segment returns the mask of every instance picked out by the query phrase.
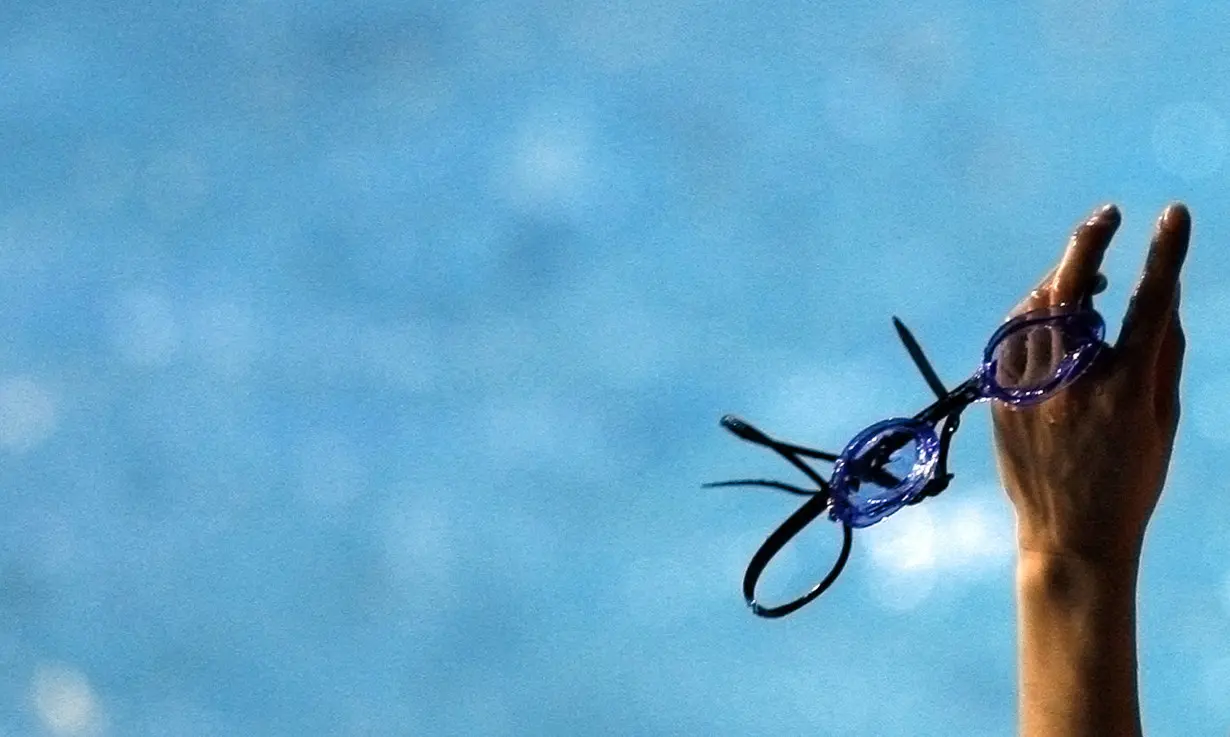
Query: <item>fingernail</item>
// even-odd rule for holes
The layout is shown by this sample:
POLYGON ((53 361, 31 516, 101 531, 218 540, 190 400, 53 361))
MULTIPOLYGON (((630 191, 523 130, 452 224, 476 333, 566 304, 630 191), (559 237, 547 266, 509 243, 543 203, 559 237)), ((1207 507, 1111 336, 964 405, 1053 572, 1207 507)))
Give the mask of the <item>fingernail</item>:
POLYGON ((1117 207, 1112 203, 1108 203, 1096 209, 1089 219, 1084 223, 1088 226, 1093 226, 1101 224, 1117 224, 1120 218, 1120 213, 1117 207))
POLYGON ((1190 214, 1185 206, 1181 203, 1176 203, 1168 206, 1159 218, 1158 227, 1172 232, 1176 232, 1182 230, 1190 225, 1190 214))

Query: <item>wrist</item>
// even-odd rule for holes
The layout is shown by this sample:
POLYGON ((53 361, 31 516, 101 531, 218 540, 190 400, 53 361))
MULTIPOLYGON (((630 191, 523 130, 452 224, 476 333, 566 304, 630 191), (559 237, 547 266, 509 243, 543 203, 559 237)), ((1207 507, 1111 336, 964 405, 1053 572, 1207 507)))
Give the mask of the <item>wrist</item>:
POLYGON ((1047 607, 1066 608, 1101 607, 1110 602, 1130 602, 1134 607, 1136 584, 1139 571, 1139 556, 1089 556, 1067 551, 1063 552, 1043 551, 1021 548, 1018 555, 1017 578, 1018 593, 1022 598, 1046 603, 1047 607))
POLYGON ((1133 562, 1114 561, 1022 549, 1018 564, 1018 630, 1019 634, 1021 735, 1112 735, 1134 737, 1141 733, 1137 700, 1135 630, 1137 564, 1133 562))
POLYGON ((1138 569, 1143 547, 1146 525, 1122 524, 1112 520, 1088 521, 1080 523, 1061 524, 1051 521, 1044 523, 1031 522, 1018 515, 1017 532, 1018 551, 1022 560, 1029 558, 1035 565, 1052 558, 1057 563, 1065 560, 1073 563, 1080 562, 1090 566, 1101 566, 1111 569, 1138 569))

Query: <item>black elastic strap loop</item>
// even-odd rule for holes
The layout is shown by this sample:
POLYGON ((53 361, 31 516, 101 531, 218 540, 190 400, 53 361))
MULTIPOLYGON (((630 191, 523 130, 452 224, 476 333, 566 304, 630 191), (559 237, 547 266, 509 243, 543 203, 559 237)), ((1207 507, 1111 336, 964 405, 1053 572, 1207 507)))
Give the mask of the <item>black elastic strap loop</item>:
POLYGON ((848 524, 842 523, 843 536, 842 549, 834 565, 823 579, 804 595, 794 600, 778 606, 766 607, 756 601, 755 586, 770 561, 805 527, 829 508, 828 495, 817 495, 806 502, 779 526, 766 540, 752 557, 743 580, 743 594, 748 605, 755 615, 767 618, 777 618, 785 616, 808 604, 827 590, 841 573, 848 559, 852 544, 852 529, 848 524))

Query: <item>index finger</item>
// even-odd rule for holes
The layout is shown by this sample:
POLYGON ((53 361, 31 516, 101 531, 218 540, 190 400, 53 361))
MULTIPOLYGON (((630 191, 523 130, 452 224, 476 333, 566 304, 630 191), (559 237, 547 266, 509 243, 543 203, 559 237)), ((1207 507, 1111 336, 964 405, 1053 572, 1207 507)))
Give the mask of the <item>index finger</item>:
POLYGON ((1092 307, 1092 297, 1107 289, 1106 277, 1098 271, 1104 252, 1120 221, 1119 211, 1114 205, 1108 204, 1098 209, 1072 233, 1059 263, 1052 267, 1030 292, 1009 313, 1010 318, 1035 309, 1058 303, 1078 302, 1087 307, 1092 307))
POLYGON ((1117 345, 1123 355, 1147 355, 1150 359, 1159 350, 1165 336, 1181 270, 1187 253, 1190 238, 1191 224, 1190 214, 1184 204, 1176 203, 1167 207, 1158 221, 1142 276, 1127 308, 1117 345))
POLYGON ((1105 251, 1121 221, 1120 211, 1112 204, 1108 204, 1096 211, 1073 235, 1055 274, 1051 287, 1052 303, 1057 304, 1082 302, 1095 291, 1098 281, 1098 273, 1105 251))

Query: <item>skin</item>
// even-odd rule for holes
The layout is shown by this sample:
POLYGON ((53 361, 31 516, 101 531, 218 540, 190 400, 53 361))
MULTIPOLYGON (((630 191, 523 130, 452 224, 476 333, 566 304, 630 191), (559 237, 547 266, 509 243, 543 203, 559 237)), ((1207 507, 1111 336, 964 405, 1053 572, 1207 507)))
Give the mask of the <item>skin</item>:
MULTIPOLYGON (((1185 342, 1179 315, 1179 279, 1190 236, 1191 218, 1184 205, 1170 205, 1158 219, 1145 266, 1116 340, 1077 381, 1043 403, 1018 409, 997 402, 992 409, 996 453, 1000 475, 1016 512, 1019 555, 1017 578, 1020 681, 1020 734, 1024 737, 1130 736, 1141 734, 1137 687, 1135 621, 1137 576, 1146 527, 1163 489, 1179 417, 1179 386, 1185 342)), ((1060 262, 1011 314, 1047 306, 1088 300, 1104 254, 1121 219, 1118 209, 1108 205, 1098 210, 1072 234, 1060 262)), ((1051 347, 1031 344, 1023 360, 1028 373, 1031 356, 1047 357, 1051 347)))

